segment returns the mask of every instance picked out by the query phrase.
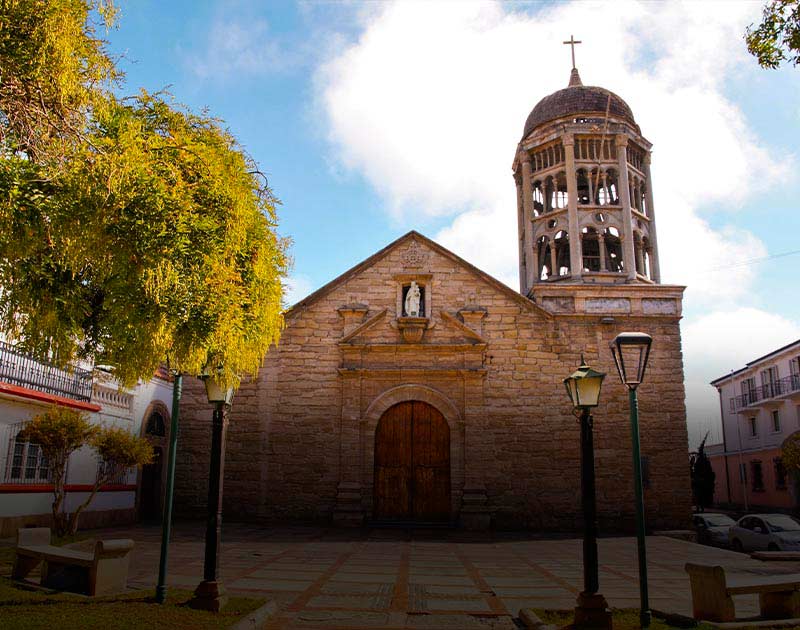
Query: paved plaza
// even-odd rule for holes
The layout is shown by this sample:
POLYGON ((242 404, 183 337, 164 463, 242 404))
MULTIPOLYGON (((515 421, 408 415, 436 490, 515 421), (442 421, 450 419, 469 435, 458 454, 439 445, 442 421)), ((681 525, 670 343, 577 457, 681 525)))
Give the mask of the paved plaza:
MULTIPOLYGON (((517 628, 514 618, 523 607, 571 609, 582 583, 581 542, 575 539, 543 540, 520 534, 474 534, 452 531, 374 529, 359 531, 312 527, 274 528, 230 523, 224 524, 220 571, 230 593, 268 597, 280 606, 265 627, 304 630, 366 628, 517 628)), ((685 561, 722 565, 730 572, 797 572, 800 563, 789 562, 766 564, 740 554, 664 537, 648 537, 650 601, 655 610, 691 615, 689 583, 683 568, 685 561)), ((601 591, 613 608, 638 608, 638 582, 635 538, 604 538, 599 541, 601 591)), ((193 589, 202 578, 203 524, 177 524, 170 550, 169 585, 193 589)), ((139 526, 98 531, 99 537, 131 537, 137 542, 128 582, 131 588, 152 588, 157 580, 160 528, 139 526)), ((737 613, 741 616, 757 613, 756 596, 737 597, 737 613)))
MULTIPOLYGON (((520 608, 572 609, 582 584, 581 540, 577 539, 547 540, 524 534, 473 533, 445 530, 369 529, 353 530, 316 527, 268 527, 225 522, 221 554, 221 574, 229 593, 267 598, 277 604, 279 611, 266 622, 265 629, 332 630, 471 628, 512 629, 521 627, 517 619, 520 608)), ((760 562, 738 553, 654 535, 647 540, 651 608, 655 610, 691 616, 690 584, 683 568, 686 562, 723 565, 728 573, 772 574, 800 572, 800 562, 760 562)), ((632 537, 599 539, 600 590, 613 608, 637 608, 639 604, 636 541, 632 537)), ((133 538, 136 542, 127 585, 133 589, 153 589, 157 578, 161 529, 157 526, 137 526, 86 532, 96 538, 133 538)), ((169 586, 192 590, 202 580, 204 524, 196 522, 176 525, 170 547, 169 586)), ((738 617, 748 617, 759 612, 755 594, 735 597, 738 617)))

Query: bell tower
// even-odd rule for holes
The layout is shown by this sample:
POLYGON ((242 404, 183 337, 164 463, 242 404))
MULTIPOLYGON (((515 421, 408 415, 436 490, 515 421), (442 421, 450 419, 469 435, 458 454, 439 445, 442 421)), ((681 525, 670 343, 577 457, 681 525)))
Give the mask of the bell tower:
POLYGON ((527 296, 535 286, 544 283, 589 284, 661 284, 650 168, 651 144, 644 138, 629 106, 617 95, 603 88, 583 85, 573 60, 568 87, 543 98, 532 110, 526 121, 522 138, 517 147, 512 167, 517 189, 520 291, 527 296))

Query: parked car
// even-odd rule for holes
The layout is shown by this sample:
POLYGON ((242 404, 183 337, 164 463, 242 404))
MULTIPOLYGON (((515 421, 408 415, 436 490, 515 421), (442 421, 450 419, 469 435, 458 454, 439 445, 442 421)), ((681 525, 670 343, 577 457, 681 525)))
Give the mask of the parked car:
POLYGON ((693 523, 697 536, 698 542, 702 544, 721 546, 727 547, 729 544, 729 528, 737 523, 726 514, 716 513, 705 513, 693 513, 693 523))
POLYGON ((762 550, 777 551, 800 551, 800 522, 790 516, 783 514, 757 514, 744 516, 734 525, 729 528, 729 538, 732 548, 737 551, 758 551, 762 550))

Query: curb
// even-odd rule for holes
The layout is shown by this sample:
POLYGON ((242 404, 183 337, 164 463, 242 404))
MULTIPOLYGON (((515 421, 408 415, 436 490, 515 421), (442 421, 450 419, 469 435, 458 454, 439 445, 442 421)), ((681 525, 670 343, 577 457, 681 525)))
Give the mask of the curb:
POLYGON ((556 628, 556 626, 545 624, 535 613, 532 608, 524 608, 519 610, 519 618, 528 630, 548 630, 556 628))
POLYGON ((229 626, 228 630, 254 630, 260 628, 268 617, 276 613, 278 609, 277 603, 273 601, 268 602, 238 621, 234 624, 229 626))

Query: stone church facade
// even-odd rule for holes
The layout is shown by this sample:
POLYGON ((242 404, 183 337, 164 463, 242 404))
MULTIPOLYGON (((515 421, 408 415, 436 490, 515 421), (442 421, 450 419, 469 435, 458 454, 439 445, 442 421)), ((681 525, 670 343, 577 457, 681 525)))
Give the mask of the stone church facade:
MULTIPOLYGON (((592 367, 608 373, 594 418, 599 522, 602 529, 621 530, 632 528, 634 503, 627 393, 615 374, 609 344, 620 331, 648 332, 654 339, 647 375, 639 393, 647 520, 653 528, 686 527, 690 510, 686 423, 679 323, 683 288, 660 284, 647 144, 623 99, 601 88, 584 87, 574 69, 569 87, 543 99, 532 112, 515 153, 513 170, 518 192, 520 292, 515 291, 419 233, 411 231, 290 308, 280 344, 269 351, 257 379, 242 385, 233 402, 227 436, 224 507, 228 517, 267 521, 307 521, 354 525, 369 523, 435 523, 472 528, 578 529, 580 523, 579 428, 561 381, 579 366, 582 354, 592 367), (419 290, 419 302, 407 299, 413 283, 419 290)), ((207 485, 211 410, 199 381, 186 383, 182 407, 175 505, 184 513, 203 511, 207 485)))

